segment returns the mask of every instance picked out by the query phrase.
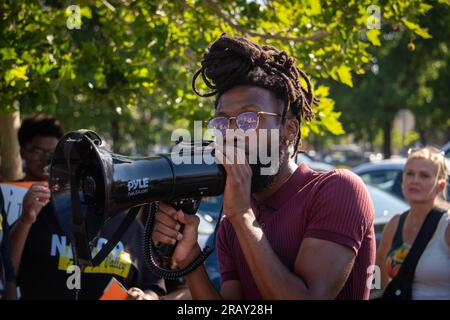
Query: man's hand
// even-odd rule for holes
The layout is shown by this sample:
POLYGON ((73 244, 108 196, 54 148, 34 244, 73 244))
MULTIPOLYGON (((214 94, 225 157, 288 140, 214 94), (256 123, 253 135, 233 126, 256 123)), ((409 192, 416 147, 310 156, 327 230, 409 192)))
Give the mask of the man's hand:
POLYGON ((160 300, 158 295, 155 293, 151 291, 149 291, 145 292, 138 288, 134 287, 133 287, 128 290, 128 296, 127 300, 160 300))
POLYGON ((251 211, 251 189, 252 171, 245 157, 244 151, 238 148, 234 148, 234 152, 236 156, 235 159, 232 159, 233 155, 225 155, 218 150, 216 150, 216 157, 223 166, 227 174, 224 192, 223 209, 224 214, 230 219, 236 216, 239 216, 250 211, 251 211), (231 164, 226 162, 233 160, 235 161, 231 164), (244 159, 246 163, 240 164, 244 159), (238 163, 237 160, 241 160, 238 163))
POLYGON ((41 210, 50 200, 51 193, 47 182, 40 182, 32 185, 27 192, 24 197, 23 202, 23 213, 20 219, 21 222, 31 226, 35 222, 38 215, 41 210))
POLYGON ((199 218, 195 215, 185 214, 181 210, 177 211, 169 205, 162 202, 160 202, 159 209, 156 213, 155 218, 155 224, 152 236, 153 241, 156 245, 160 243, 167 244, 174 244, 178 241, 177 245, 172 258, 175 262, 181 266, 187 265, 194 260, 199 253, 200 249, 197 241, 198 233, 199 218), (182 235, 179 231, 182 223, 185 225, 182 235))

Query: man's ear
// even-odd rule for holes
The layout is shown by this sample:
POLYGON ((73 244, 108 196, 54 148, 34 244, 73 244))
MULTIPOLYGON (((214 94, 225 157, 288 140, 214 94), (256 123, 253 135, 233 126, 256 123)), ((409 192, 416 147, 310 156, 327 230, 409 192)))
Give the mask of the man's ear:
POLYGON ((299 133, 300 127, 299 121, 297 119, 293 118, 286 118, 285 126, 285 137, 290 141, 295 141, 299 133))

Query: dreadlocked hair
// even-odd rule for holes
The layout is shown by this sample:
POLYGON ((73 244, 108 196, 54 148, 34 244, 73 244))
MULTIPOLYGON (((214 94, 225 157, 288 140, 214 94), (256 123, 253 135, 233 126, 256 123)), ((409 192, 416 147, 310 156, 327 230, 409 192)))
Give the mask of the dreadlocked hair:
MULTIPOLYGON (((213 43, 204 55, 200 68, 194 75, 192 81, 192 89, 198 96, 205 97, 216 96, 216 107, 220 96, 225 92, 235 86, 242 85, 251 85, 268 89, 284 102, 282 117, 284 122, 286 114, 290 112, 301 124, 302 120, 310 121, 315 117, 311 106, 319 103, 319 99, 313 95, 312 85, 308 77, 295 63, 295 58, 289 56, 285 51, 281 51, 272 46, 265 45, 261 46, 247 39, 240 37, 230 37, 224 34, 213 43), (196 87, 196 81, 199 76, 211 91, 206 93, 200 93, 196 87), (300 79, 304 80, 306 88, 300 83, 300 79)), ((297 150, 301 137, 300 129, 295 144, 295 150, 297 150)))

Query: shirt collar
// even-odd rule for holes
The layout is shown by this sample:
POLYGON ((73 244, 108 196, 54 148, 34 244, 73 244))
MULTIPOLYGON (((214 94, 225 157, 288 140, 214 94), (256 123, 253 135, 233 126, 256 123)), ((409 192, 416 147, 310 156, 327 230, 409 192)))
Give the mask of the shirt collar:
POLYGON ((276 211, 301 189, 302 186, 306 184, 312 171, 304 162, 294 172, 283 184, 277 191, 268 198, 261 202, 257 202, 252 196, 252 205, 257 208, 267 208, 271 210, 276 211))

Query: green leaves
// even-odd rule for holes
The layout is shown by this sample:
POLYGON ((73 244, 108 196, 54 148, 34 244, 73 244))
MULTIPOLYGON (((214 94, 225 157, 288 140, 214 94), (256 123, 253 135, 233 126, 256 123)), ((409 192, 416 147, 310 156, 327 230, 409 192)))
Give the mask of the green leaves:
MULTIPOLYGON (((170 144, 167 137, 176 124, 208 118, 213 112, 213 99, 202 99, 192 93, 191 80, 208 45, 223 33, 247 36, 260 43, 278 47, 296 58, 298 63, 314 82, 323 84, 323 79, 331 78, 352 88, 353 84, 352 74, 362 74, 371 60, 371 49, 380 47, 381 30, 367 30, 367 41, 360 36, 367 28, 367 7, 373 4, 371 0, 349 1, 321 0, 281 1, 209 0, 169 1, 121 1, 83 0, 77 1, 81 18, 81 29, 68 29, 68 7, 75 3, 64 1, 44 6, 40 2, 20 0, 0 1, 0 80, 0 112, 10 107, 15 100, 19 102, 23 113, 38 111, 53 112, 62 119, 67 129, 84 127, 98 130, 108 138, 121 137, 117 145, 125 151, 135 149, 145 153, 149 144, 170 144)), ((318 135, 343 134, 339 112, 335 112, 332 97, 328 97, 326 86, 320 85, 317 94, 322 97, 321 105, 315 109, 318 116, 313 123, 302 125, 305 135, 310 132, 318 135)), ((401 5, 379 4, 386 25, 401 21, 417 34, 426 38, 427 31, 411 21, 416 21, 418 15, 430 10, 430 5, 410 0, 404 0, 401 5)))
POLYGON ((317 15, 321 13, 321 5, 320 0, 311 0, 309 1, 310 7, 310 11, 311 15, 317 15))
MULTIPOLYGON (((417 10, 415 17, 410 12, 401 19, 399 15, 397 20, 409 29, 401 28, 397 23, 392 28, 394 35, 393 39, 384 41, 382 47, 373 47, 371 51, 375 57, 369 60, 366 75, 353 77, 354 89, 350 89, 346 86, 331 84, 332 88, 331 95, 336 101, 336 109, 342 112, 341 120, 346 131, 356 138, 368 143, 373 146, 377 144, 377 137, 383 137, 383 128, 389 127, 400 109, 407 109, 416 116, 415 130, 420 133, 421 143, 438 143, 445 140, 449 125, 450 114, 448 88, 450 76, 448 44, 450 37, 450 13, 448 6, 436 4, 432 11, 427 7, 417 10), (415 36, 418 29, 423 29, 433 36, 430 40, 415 36), (410 51, 409 47, 413 39, 415 44, 415 51, 410 51), (428 15, 418 16, 426 10, 428 15)), ((403 137, 403 141, 396 140, 396 131, 392 130, 393 146, 401 148, 404 141, 406 145, 417 141, 419 136, 411 133, 403 137)), ((390 26, 386 26, 382 30, 391 30, 390 26)), ((407 8, 416 10, 417 6, 407 8)), ((397 6, 395 13, 399 14, 397 6)))
POLYGON ((351 74, 351 68, 345 65, 342 65, 334 69, 332 75, 334 79, 338 79, 341 82, 351 87, 353 87, 352 77, 351 74))
POLYGON ((401 20, 405 26, 416 34, 425 39, 426 39, 432 38, 433 37, 429 34, 427 29, 425 28, 419 27, 421 26, 417 24, 407 20, 408 19, 404 18, 401 20))
POLYGON ((17 80, 28 80, 28 76, 26 75, 28 67, 27 65, 24 65, 20 66, 16 66, 11 69, 10 69, 5 72, 4 79, 7 85, 15 86, 17 80))
POLYGON ((372 29, 366 32, 367 39, 374 45, 377 46, 381 46, 381 41, 380 43, 379 37, 381 33, 380 30, 376 29, 372 29))
POLYGON ((314 108, 314 111, 320 127, 317 128, 315 133, 317 134, 324 135, 327 131, 334 135, 340 135, 345 133, 345 132, 339 119, 342 113, 334 111, 334 101, 328 97, 329 93, 329 88, 324 86, 319 86, 315 91, 316 96, 320 99, 320 104, 314 108))
POLYGON ((17 57, 17 55, 14 48, 2 48, 1 50, 0 48, 0 53, 2 57, 3 60, 15 60, 17 57))

